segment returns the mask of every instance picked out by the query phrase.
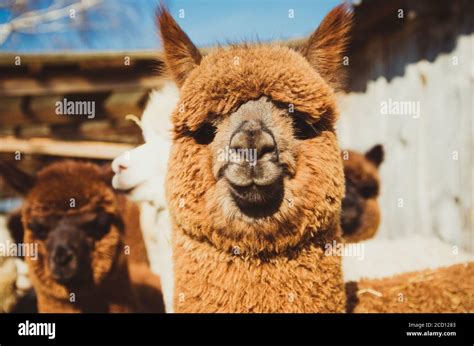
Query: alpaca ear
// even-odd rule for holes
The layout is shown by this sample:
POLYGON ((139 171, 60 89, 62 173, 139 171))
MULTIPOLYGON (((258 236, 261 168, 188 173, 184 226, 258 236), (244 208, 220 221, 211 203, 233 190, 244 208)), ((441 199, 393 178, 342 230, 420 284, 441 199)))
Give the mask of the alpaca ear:
POLYGON ((323 20, 319 26, 302 47, 297 50, 306 58, 313 67, 329 84, 335 88, 340 86, 342 77, 341 72, 343 64, 343 56, 348 42, 350 29, 351 29, 353 16, 350 5, 344 3, 333 9, 323 20))
POLYGON ((365 153, 365 157, 370 161, 374 163, 377 167, 383 162, 384 158, 384 150, 382 145, 378 144, 373 147, 368 151, 365 153))
POLYGON ((161 5, 157 11, 157 19, 165 55, 165 63, 179 87, 181 87, 189 74, 200 62, 202 57, 199 51, 186 34, 179 26, 170 14, 167 9, 161 5))
POLYGON ((10 163, 0 160, 0 173, 5 179, 8 185, 15 189, 19 194, 25 195, 32 189, 36 182, 36 177, 28 174, 24 172, 19 169, 14 165, 10 163))

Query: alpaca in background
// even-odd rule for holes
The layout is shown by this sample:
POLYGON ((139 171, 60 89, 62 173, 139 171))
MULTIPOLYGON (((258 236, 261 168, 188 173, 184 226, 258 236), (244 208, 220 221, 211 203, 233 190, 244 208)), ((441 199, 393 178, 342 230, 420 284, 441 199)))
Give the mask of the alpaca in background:
POLYGON ((163 312, 159 278, 153 275, 141 258, 145 248, 135 242, 142 236, 137 225, 133 225, 133 213, 137 214, 123 195, 115 194, 110 185, 111 175, 109 170, 90 163, 67 161, 56 162, 44 168, 35 176, 31 176, 0 160, 0 171, 8 183, 25 197, 21 212, 21 224, 24 230, 24 243, 36 246, 35 256, 24 256, 29 269, 29 274, 37 296, 39 312, 163 312), (136 260, 129 259, 127 255, 133 253, 136 260))
POLYGON ((343 237, 346 242, 356 242, 372 238, 376 233, 380 223, 380 211, 379 204, 377 199, 379 194, 380 186, 380 181, 378 170, 383 160, 384 156, 383 146, 379 144, 362 154, 351 150, 346 150, 342 151, 346 189, 344 198, 342 202, 341 223, 343 237))
POLYGON ((342 151, 346 184, 346 194, 342 202, 341 223, 344 240, 349 243, 360 243, 364 248, 363 258, 355 256, 348 256, 343 259, 343 270, 346 281, 356 281, 363 278, 376 279, 390 277, 398 274, 430 269, 434 269, 455 264, 474 261, 474 256, 433 236, 421 235, 410 235, 395 239, 387 239, 376 236, 380 224, 381 216, 378 199, 381 185, 379 174, 380 166, 384 158, 384 148, 379 144, 362 154, 351 150, 342 151))

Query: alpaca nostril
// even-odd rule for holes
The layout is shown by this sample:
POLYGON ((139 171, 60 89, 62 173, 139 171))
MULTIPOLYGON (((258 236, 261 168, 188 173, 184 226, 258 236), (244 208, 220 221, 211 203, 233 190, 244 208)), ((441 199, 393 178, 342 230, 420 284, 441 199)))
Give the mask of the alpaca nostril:
POLYGON ((259 159, 265 155, 270 153, 270 154, 275 152, 275 146, 266 145, 259 149, 257 149, 257 158, 259 159))
POLYGON ((128 162, 127 155, 122 155, 114 159, 111 166, 114 173, 119 173, 122 171, 127 169, 128 167, 128 162))
POLYGON ((277 149, 276 144, 272 135, 266 131, 262 131, 262 132, 256 141, 257 157, 259 159, 265 155, 267 154, 271 154, 275 153, 277 149))

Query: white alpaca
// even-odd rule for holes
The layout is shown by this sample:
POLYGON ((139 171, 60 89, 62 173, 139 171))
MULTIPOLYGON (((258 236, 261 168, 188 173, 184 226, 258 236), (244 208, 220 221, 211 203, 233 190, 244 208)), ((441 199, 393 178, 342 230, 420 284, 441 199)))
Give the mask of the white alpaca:
POLYGON ((164 185, 171 140, 171 122, 170 117, 179 99, 179 91, 173 82, 166 82, 162 88, 151 92, 148 103, 139 124, 142 130, 145 144, 139 146, 122 154, 113 161, 112 168, 115 173, 112 182, 114 189, 128 190, 129 198, 140 203, 140 222, 151 268, 154 273, 160 275, 166 311, 172 313, 173 291, 173 275, 171 257, 171 225, 165 200, 164 185))
POLYGON ((5 217, 0 217, 0 247, 5 251, 1 251, 0 256, 0 313, 10 312, 20 298, 24 296, 31 287, 31 283, 28 277, 28 270, 24 261, 19 258, 9 255, 7 251, 13 243, 9 230, 7 228, 5 217))

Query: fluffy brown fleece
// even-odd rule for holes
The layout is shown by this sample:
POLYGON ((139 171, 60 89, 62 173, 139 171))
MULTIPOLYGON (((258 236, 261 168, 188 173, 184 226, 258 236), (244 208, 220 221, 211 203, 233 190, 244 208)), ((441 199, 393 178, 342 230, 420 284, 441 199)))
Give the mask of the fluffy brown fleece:
MULTIPOLYGON (((30 187, 17 189, 26 194, 21 215, 24 232, 24 242, 38 244, 38 259, 28 256, 25 259, 29 269, 30 277, 37 296, 39 312, 163 312, 160 281, 158 277, 154 276, 145 264, 129 265, 123 241, 124 226, 131 225, 134 219, 124 219, 128 214, 130 205, 110 187, 109 175, 104 173, 99 166, 89 163, 69 161, 60 161, 52 164, 41 170, 35 178, 28 179, 30 187), (80 217, 86 213, 96 213, 99 209, 114 216, 114 221, 105 235, 94 242, 94 249, 91 255, 92 278, 73 288, 60 284, 53 278, 48 265, 48 251, 44 241, 30 228, 31 220, 38 219, 80 217), (70 199, 75 198, 75 207, 71 208, 70 199)), ((11 180, 2 162, 2 171, 7 180, 11 180)), ((138 256, 134 262, 144 262, 138 256)), ((132 245, 130 249, 132 254, 135 250, 132 245)))
POLYGON ((380 189, 380 179, 378 171, 384 157, 384 153, 382 145, 376 145, 365 153, 361 153, 350 150, 346 150, 342 151, 344 170, 346 185, 346 194, 343 200, 341 215, 341 222, 343 237, 346 242, 353 243, 372 238, 377 232, 380 222, 380 210, 378 200, 380 189))
POLYGON ((348 312, 364 313, 459 313, 474 312, 474 262, 454 265, 448 267, 401 274, 390 278, 378 279, 364 279, 356 283, 352 282, 347 284, 348 300, 348 312))
POLYGON ((180 312, 344 312, 345 299, 340 257, 324 256, 324 245, 339 240, 339 216, 344 187, 343 170, 336 136, 333 127, 338 115, 331 80, 325 81, 321 75, 334 73, 332 63, 342 63, 338 45, 344 40, 351 17, 345 6, 339 6, 326 17, 318 32, 301 51, 317 59, 312 65, 303 55, 286 47, 274 45, 236 46, 218 49, 186 66, 178 62, 195 57, 195 50, 186 51, 193 44, 163 8, 158 16, 167 59, 166 64, 181 86, 180 104, 173 115, 174 141, 171 152, 166 186, 173 227, 172 242, 175 280, 174 299, 174 310, 180 312), (189 134, 214 118, 227 116, 247 101, 257 99, 264 95, 273 101, 294 105, 295 109, 307 115, 311 122, 325 121, 326 126, 320 135, 305 141, 293 141, 294 162, 291 168, 292 176, 284 181, 284 202, 272 216, 256 219, 239 215, 228 216, 225 212, 223 196, 212 171, 213 155, 210 146, 198 144, 189 134), (328 50, 327 63, 323 58, 323 52, 312 54, 318 50, 328 50), (184 82, 176 76, 187 76, 184 82), (192 70, 183 72, 186 67, 192 66, 192 70), (335 45, 326 44, 332 40, 335 45))

